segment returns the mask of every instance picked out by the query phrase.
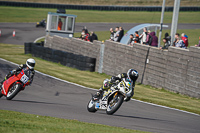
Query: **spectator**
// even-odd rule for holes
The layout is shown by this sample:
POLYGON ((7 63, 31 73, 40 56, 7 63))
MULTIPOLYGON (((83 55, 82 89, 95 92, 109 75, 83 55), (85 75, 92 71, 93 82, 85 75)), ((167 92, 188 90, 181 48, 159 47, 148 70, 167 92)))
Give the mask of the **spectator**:
POLYGON ((157 47, 158 45, 158 39, 156 35, 155 36, 155 32, 151 32, 150 34, 152 37, 152 41, 150 42, 150 46, 152 46, 157 47))
POLYGON ((180 34, 178 33, 176 33, 175 36, 175 41, 173 42, 173 46, 175 46, 175 42, 176 44, 178 37, 179 39, 180 34))
POLYGON ((183 41, 183 39, 182 41, 180 37, 178 38, 177 38, 175 43, 175 47, 184 48, 186 49, 186 47, 183 41))
POLYGON ((146 40, 147 32, 147 28, 145 26, 143 29, 143 33, 141 34, 139 38, 141 39, 141 44, 146 44, 146 40))
POLYGON ((169 49, 167 48, 171 45, 170 44, 167 38, 163 38, 164 46, 159 48, 164 50, 165 49, 169 49))
POLYGON ((122 38, 124 35, 124 31, 122 27, 119 27, 120 33, 119 31, 117 42, 120 42, 122 38))
POLYGON ((149 31, 150 31, 149 29, 147 35, 146 40, 146 45, 149 45, 150 46, 152 42, 153 38, 150 32, 149 31))
POLYGON ((91 36, 88 37, 89 41, 92 42, 95 40, 98 40, 98 38, 96 34, 92 31, 91 32, 91 36))
POLYGON ((62 28, 62 22, 60 17, 59 19, 58 26, 57 30, 61 30, 62 28))
POLYGON ((198 44, 195 45, 196 47, 200 47, 200 36, 199 38, 199 44, 197 45, 198 44))
POLYGON ((88 31, 86 26, 84 26, 83 30, 85 30, 85 34, 89 34, 90 35, 88 31))
POLYGON ((139 43, 139 38, 138 31, 135 31, 135 38, 133 38, 134 42, 135 43, 139 43))
POLYGON ((186 36, 184 32, 183 34, 182 32, 181 37, 186 47, 188 47, 188 38, 187 34, 186 36))
POLYGON ((133 34, 130 34, 130 38, 127 44, 128 45, 132 46, 133 45, 132 41, 133 43, 133 34))
POLYGON ((115 28, 114 41, 117 41, 118 39, 119 34, 120 30, 119 32, 119 27, 117 27, 115 28))
POLYGON ((83 29, 81 34, 80 39, 87 41, 89 41, 88 36, 89 38, 89 34, 87 33, 85 33, 85 29, 83 29))
POLYGON ((114 41, 114 35, 115 33, 113 29, 114 28, 110 28, 110 34, 111 32, 110 37, 110 39, 108 39, 114 41))
POLYGON ((167 41, 170 45, 171 43, 171 36, 169 36, 169 35, 166 31, 165 35, 165 39, 167 39, 167 41))

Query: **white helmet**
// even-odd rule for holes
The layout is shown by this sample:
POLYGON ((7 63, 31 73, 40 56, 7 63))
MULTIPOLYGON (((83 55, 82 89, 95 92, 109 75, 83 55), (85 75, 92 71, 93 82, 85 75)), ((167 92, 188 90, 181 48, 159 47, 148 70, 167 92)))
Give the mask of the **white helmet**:
POLYGON ((34 69, 35 64, 35 60, 31 58, 27 60, 26 63, 27 67, 29 67, 29 69, 34 69))

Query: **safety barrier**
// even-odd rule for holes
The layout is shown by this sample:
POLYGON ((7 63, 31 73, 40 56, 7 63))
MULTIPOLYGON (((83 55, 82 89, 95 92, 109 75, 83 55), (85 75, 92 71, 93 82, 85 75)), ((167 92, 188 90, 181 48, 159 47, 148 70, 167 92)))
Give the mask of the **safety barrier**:
POLYGON ((41 46, 41 44, 39 43, 24 43, 24 46, 25 54, 31 54, 36 57, 39 57, 46 60, 51 61, 58 63, 59 63, 66 66, 75 68, 81 70, 89 71, 94 72, 95 70, 96 59, 94 58, 89 57, 81 55, 71 53, 59 50, 57 50, 41 46))
MULTIPOLYGON (((43 8, 59 8, 68 9, 85 10, 93 10, 116 11, 161 11, 162 7, 160 6, 100 6, 82 5, 74 5, 56 4, 41 3, 37 3, 19 2, 14 2, 4 1, 0 1, 0 5, 3 6, 8 6, 25 7, 43 8)), ((180 7, 180 11, 200 11, 200 7, 193 7, 189 6, 191 7, 180 7)), ((165 11, 173 11, 173 7, 165 7, 165 11)))

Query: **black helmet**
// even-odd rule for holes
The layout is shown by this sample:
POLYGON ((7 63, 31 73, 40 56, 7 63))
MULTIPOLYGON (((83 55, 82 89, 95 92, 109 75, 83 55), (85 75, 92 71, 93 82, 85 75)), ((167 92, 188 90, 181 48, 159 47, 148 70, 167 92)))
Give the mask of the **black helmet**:
POLYGON ((128 77, 135 82, 138 78, 139 76, 139 75, 137 71, 133 69, 129 69, 127 73, 128 77))

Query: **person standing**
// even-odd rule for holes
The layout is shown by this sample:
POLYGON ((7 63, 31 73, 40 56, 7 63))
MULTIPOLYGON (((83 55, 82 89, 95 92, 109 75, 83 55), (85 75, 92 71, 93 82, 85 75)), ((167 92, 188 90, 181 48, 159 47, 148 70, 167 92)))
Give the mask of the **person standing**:
POLYGON ((117 42, 120 42, 122 38, 124 35, 124 31, 122 27, 119 27, 120 32, 119 33, 118 37, 117 42))
POLYGON ((117 27, 115 28, 114 41, 116 41, 117 42, 119 34, 120 30, 119 32, 119 27, 117 27))
POLYGON ((58 26, 57 30, 61 30, 62 28, 62 22, 60 17, 59 19, 58 26))
POLYGON ((145 26, 143 29, 143 33, 141 34, 139 38, 141 39, 141 44, 146 44, 147 32, 147 28, 145 26))
POLYGON ((115 32, 114 32, 113 28, 110 28, 110 39, 108 40, 114 41, 114 36, 115 32))

